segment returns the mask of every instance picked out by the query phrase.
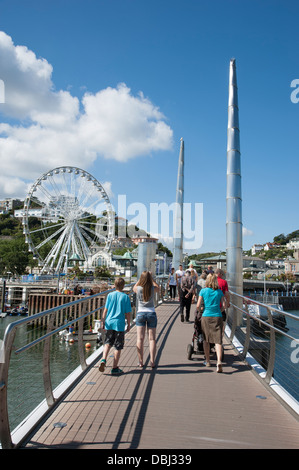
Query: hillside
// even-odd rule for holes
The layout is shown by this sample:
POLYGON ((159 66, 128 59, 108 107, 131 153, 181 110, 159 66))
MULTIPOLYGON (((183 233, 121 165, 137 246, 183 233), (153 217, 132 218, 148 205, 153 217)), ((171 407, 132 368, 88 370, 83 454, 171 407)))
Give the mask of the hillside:
MULTIPOLYGON (((27 266, 34 267, 37 263, 32 254, 28 252, 28 248, 23 233, 22 220, 13 216, 13 210, 6 214, 0 214, 0 276, 6 272, 10 272, 14 274, 24 274, 27 266)), ((266 251, 265 250, 258 252, 256 256, 266 260, 271 259, 282 259, 293 255, 293 250, 287 249, 286 244, 291 240, 295 238, 299 238, 299 229, 286 235, 282 233, 273 238, 273 242, 281 244, 280 248, 274 248, 270 250, 266 251)), ((216 256, 220 254, 225 254, 225 252, 209 252, 190 255, 189 259, 200 261, 204 258, 216 256)), ((159 250, 166 251, 168 256, 172 255, 170 251, 160 243, 159 250)), ((250 251, 246 252, 251 255, 250 251)))

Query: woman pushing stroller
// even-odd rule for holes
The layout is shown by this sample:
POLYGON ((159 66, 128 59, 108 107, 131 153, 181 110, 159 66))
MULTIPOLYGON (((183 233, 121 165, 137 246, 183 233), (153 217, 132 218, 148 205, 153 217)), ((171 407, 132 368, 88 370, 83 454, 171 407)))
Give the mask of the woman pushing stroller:
POLYGON ((197 304, 197 312, 201 311, 202 304, 204 303, 204 310, 201 319, 201 326, 204 342, 203 344, 206 361, 206 366, 210 366, 210 343, 214 343, 215 345, 217 360, 217 372, 222 373, 222 364, 221 362, 222 354, 223 322, 221 310, 225 309, 225 298, 218 284, 217 277, 215 274, 208 274, 206 281, 206 286, 200 291, 197 304))

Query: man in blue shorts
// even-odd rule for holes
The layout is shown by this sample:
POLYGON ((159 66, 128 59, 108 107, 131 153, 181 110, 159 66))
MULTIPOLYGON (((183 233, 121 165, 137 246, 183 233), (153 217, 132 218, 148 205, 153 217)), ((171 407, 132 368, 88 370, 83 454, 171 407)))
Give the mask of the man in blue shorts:
POLYGON ((130 331, 130 321, 131 305, 129 296, 122 292, 125 282, 123 278, 117 278, 115 281, 115 291, 107 295, 106 303, 104 308, 102 320, 103 329, 106 329, 106 335, 103 356, 99 368, 99 372, 104 372, 106 365, 106 361, 111 347, 114 346, 114 356, 113 367, 111 370, 111 375, 117 375, 122 373, 123 371, 117 367, 124 344, 125 320, 127 320, 127 331, 130 331))

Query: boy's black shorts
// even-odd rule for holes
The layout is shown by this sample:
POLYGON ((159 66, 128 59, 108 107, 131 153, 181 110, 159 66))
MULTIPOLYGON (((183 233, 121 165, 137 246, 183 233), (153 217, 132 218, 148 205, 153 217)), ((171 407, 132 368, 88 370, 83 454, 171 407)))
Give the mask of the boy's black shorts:
POLYGON ((105 344, 109 344, 110 346, 114 346, 116 350, 120 350, 124 348, 124 331, 107 330, 106 333, 105 340, 105 344))

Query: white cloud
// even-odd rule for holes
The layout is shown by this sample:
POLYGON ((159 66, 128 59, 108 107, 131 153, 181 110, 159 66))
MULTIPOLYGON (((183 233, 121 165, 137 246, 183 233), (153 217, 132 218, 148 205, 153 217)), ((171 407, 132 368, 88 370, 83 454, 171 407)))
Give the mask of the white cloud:
POLYGON ((29 191, 30 187, 30 185, 24 182, 24 181, 17 177, 12 177, 8 178, 5 176, 1 176, 0 174, 0 182, 1 192, 6 196, 4 197, 22 199, 27 192, 29 191))
POLYGON ((250 236, 254 235, 254 232, 249 229, 248 229, 245 227, 242 228, 243 236, 250 236))
POLYGON ((157 150, 169 150, 172 146, 172 131, 159 109, 140 93, 134 97, 129 88, 123 83, 114 88, 109 87, 94 94, 86 92, 81 102, 66 90, 56 91, 52 79, 53 68, 45 59, 39 58, 25 46, 15 46, 11 37, 0 31, 0 77, 5 83, 5 103, 0 105, 0 111, 3 117, 0 126, 0 142, 1 176, 6 183, 2 188, 5 195, 11 194, 9 182, 13 185, 18 181, 20 189, 24 190, 28 182, 32 182, 44 172, 59 166, 70 165, 86 169, 99 158, 112 159, 124 162, 132 158, 148 155, 157 150))
POLYGON ((108 88, 93 95, 86 93, 83 98, 82 102, 84 107, 85 113, 81 118, 78 126, 81 137, 89 142, 89 148, 95 152, 99 151, 105 158, 113 158, 120 161, 125 161, 140 155, 145 155, 152 151, 161 149, 166 150, 170 148, 172 137, 172 132, 169 126, 163 121, 164 117, 162 113, 147 99, 141 94, 137 97, 132 96, 130 89, 123 83, 116 88, 108 88))
POLYGON ((107 194, 109 198, 110 199, 114 197, 114 195, 112 189, 112 183, 108 181, 101 183, 107 194))

